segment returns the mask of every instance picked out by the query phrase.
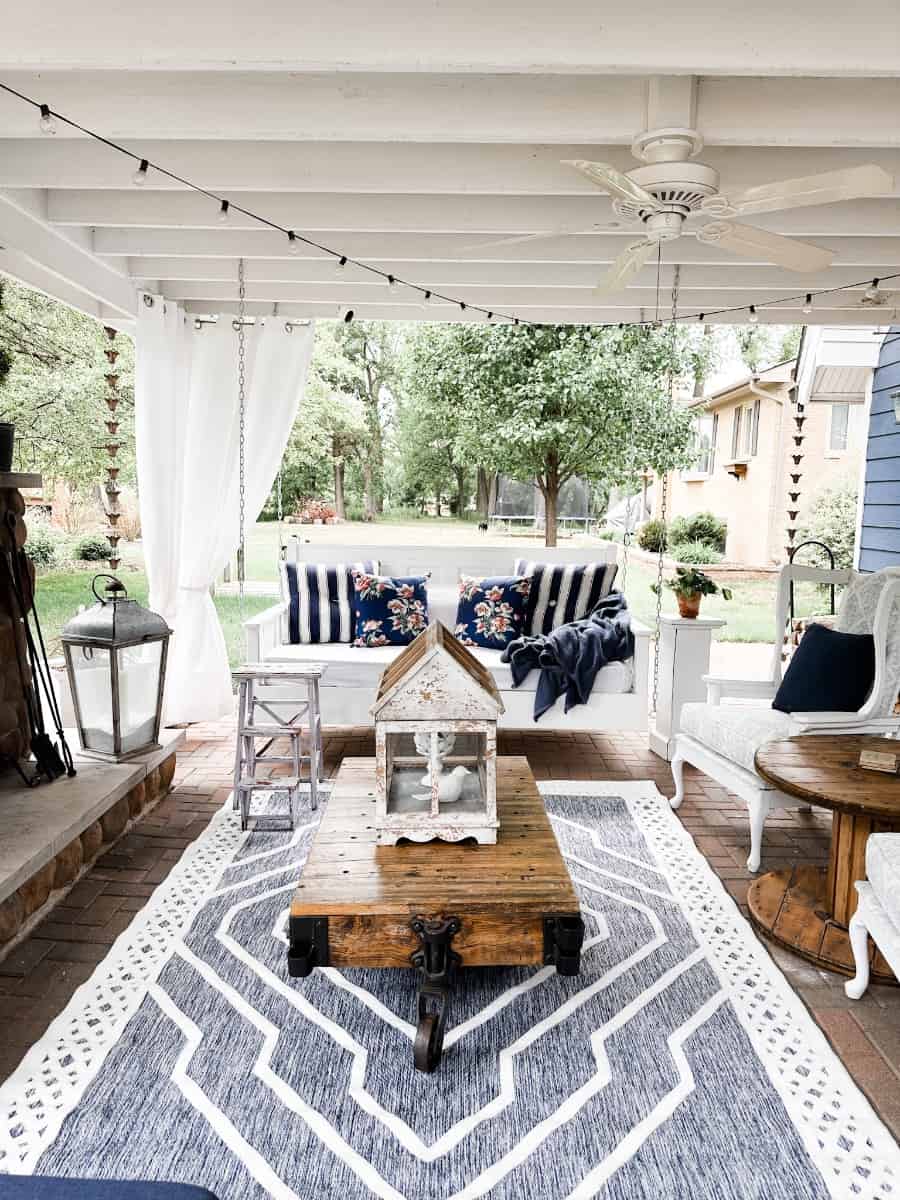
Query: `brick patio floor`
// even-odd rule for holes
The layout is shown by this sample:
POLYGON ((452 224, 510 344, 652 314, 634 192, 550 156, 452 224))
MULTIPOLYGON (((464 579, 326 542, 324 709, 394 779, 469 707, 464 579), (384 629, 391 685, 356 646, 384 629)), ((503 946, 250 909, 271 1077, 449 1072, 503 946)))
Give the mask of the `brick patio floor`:
MULTIPOLYGON (((94 968, 192 840, 198 836, 229 793, 233 751, 233 724, 192 727, 178 761, 173 791, 90 870, 65 899, 0 966, 0 1079, 5 1078, 94 968)), ((841 978, 813 967, 772 946, 773 955, 820 1024, 850 1072, 895 1134, 900 1137, 900 988, 872 988, 860 1002, 845 999, 841 978)), ((648 751, 644 734, 607 735, 530 733, 500 735, 500 753, 527 755, 536 778, 623 780, 652 779, 666 795, 674 790, 668 766, 648 751)), ((745 867, 749 841, 746 815, 739 803, 700 772, 686 768, 686 798, 679 815, 708 861, 743 907, 750 877, 745 867)), ((825 811, 776 813, 767 823, 763 866, 766 870, 799 862, 826 862, 830 817, 825 811)), ((326 735, 325 752, 329 773, 335 772, 343 756, 374 754, 371 731, 349 730, 326 735)))

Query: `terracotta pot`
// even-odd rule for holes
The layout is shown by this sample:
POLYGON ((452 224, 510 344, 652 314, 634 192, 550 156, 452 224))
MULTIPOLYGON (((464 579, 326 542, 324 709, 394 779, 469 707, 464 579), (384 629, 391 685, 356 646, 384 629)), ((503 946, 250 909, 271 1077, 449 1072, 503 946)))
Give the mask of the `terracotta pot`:
POLYGON ((699 614, 701 599, 701 593, 697 592, 689 595, 676 594, 680 616, 684 618, 697 618, 699 614))

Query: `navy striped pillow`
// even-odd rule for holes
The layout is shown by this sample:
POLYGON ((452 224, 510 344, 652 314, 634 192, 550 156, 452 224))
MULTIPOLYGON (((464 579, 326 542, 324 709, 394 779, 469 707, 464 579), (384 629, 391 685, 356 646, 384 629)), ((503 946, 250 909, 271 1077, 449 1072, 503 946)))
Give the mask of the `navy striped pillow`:
POLYGON ((516 576, 530 576, 532 581, 525 630, 530 637, 545 634, 563 624, 586 617, 611 590, 617 570, 617 563, 559 564, 537 563, 519 559, 515 561, 514 572, 516 576))
POLYGON ((288 621, 289 639, 292 644, 350 642, 354 635, 354 597, 351 570, 355 569, 371 573, 377 573, 379 565, 376 560, 349 564, 282 563, 284 594, 288 604, 288 621))

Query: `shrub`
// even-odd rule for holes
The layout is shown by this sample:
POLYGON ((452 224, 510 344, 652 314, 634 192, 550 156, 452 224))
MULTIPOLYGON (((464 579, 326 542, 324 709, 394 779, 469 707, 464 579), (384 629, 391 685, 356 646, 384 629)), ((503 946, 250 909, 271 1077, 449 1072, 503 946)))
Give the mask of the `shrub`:
POLYGON ((25 552, 35 565, 49 568, 57 565, 60 558, 60 538, 45 524, 29 524, 28 534, 25 546, 25 552))
POLYGON ((703 512, 673 519, 669 526, 668 537, 672 544, 679 543, 696 542, 705 543, 721 553, 725 552, 727 532, 727 522, 720 519, 710 512, 703 512))
POLYGON ((110 545, 106 537, 99 534, 87 534, 76 541, 72 551, 76 560, 95 562, 107 559, 111 553, 110 545))
POLYGON ((624 534, 623 530, 612 527, 605 527, 597 530, 597 536, 603 540, 622 543, 624 539, 624 534))
MULTIPOLYGON (((851 568, 853 564, 855 544, 857 513, 857 487, 852 480, 844 479, 815 493, 812 502, 796 537, 796 544, 812 539, 822 541, 834 552, 836 568, 851 568)), ((802 552, 798 562, 828 567, 827 557, 819 550, 811 548, 802 552)))
POLYGON ((667 547, 667 530, 665 521, 655 518, 646 522, 641 528, 637 536, 638 545, 642 549, 652 553, 658 553, 667 547))
POLYGON ((702 565, 720 562, 723 556, 719 551, 703 541, 694 540, 674 543, 669 547, 669 555, 678 562, 693 565, 702 565))

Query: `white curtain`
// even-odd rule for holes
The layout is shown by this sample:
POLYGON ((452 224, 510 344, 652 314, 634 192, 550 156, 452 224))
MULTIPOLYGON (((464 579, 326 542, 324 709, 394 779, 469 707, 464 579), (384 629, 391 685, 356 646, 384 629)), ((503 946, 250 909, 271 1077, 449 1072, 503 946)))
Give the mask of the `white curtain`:
MULTIPOLYGON (((193 321, 175 304, 155 295, 152 306, 140 303, 136 342, 135 428, 143 545, 150 586, 150 607, 161 614, 173 629, 167 672, 165 719, 168 724, 212 720, 231 712, 231 680, 223 635, 209 589, 239 542, 239 440, 238 335, 229 316, 195 330, 193 321)), ((249 531, 271 490, 303 392, 314 339, 313 325, 288 328, 275 318, 245 329, 245 523, 249 531)))

